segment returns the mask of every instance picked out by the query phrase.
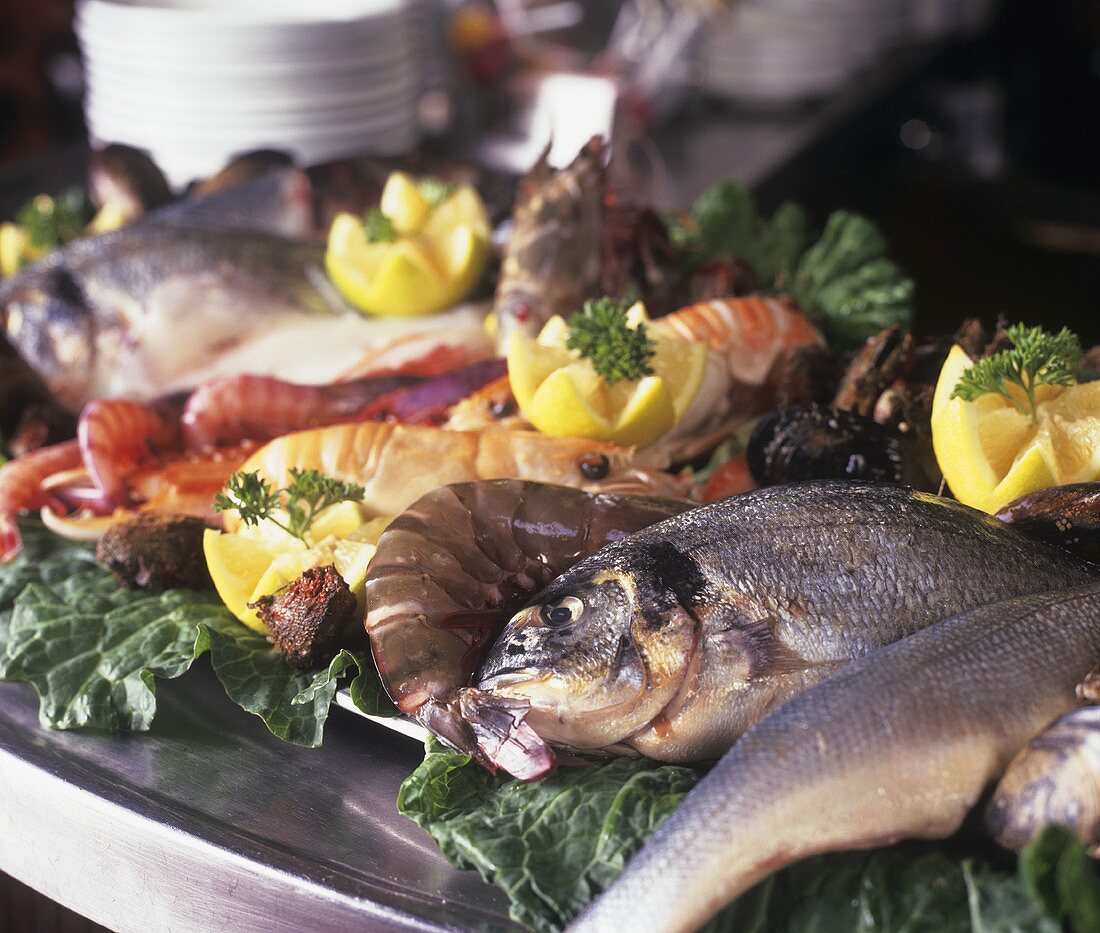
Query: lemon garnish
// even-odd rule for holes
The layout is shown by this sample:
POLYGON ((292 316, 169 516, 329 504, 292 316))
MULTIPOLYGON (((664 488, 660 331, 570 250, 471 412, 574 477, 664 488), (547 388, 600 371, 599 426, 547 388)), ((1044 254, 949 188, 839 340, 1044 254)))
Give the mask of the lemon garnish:
POLYGON ((444 189, 438 205, 425 196, 425 186, 404 173, 392 172, 384 188, 379 208, 396 233, 392 242, 373 242, 361 219, 349 213, 338 213, 331 226, 325 260, 330 278, 344 297, 363 312, 381 316, 419 316, 441 311, 461 301, 476 286, 488 257, 490 230, 486 209, 475 189, 466 184, 444 189))
POLYGON ((972 402, 950 397, 963 374, 974 363, 963 349, 954 345, 941 371, 934 396, 931 422, 935 454, 946 481, 959 501, 992 514, 1019 496, 1050 486, 1093 481, 1100 478, 1100 382, 1069 386, 1037 386, 1034 422, 1004 395, 984 394, 972 402))
MULTIPOLYGON (((698 392, 704 374, 707 353, 706 344, 657 337, 651 362, 652 375, 610 383, 597 373, 590 362, 567 348, 570 326, 560 317, 554 316, 535 339, 517 333, 511 336, 508 357, 509 380, 519 408, 536 429, 548 435, 587 437, 624 445, 647 446, 669 431, 687 411, 698 392)), ((646 321, 644 307, 638 303, 627 314, 632 327, 646 321)))

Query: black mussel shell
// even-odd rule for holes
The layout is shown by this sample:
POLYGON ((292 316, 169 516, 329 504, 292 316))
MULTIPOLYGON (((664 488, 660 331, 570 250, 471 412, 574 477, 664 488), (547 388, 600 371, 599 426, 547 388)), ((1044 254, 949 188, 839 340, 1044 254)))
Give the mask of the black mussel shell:
POLYGON ((1094 563, 1100 563, 1100 482, 1067 485, 1040 490, 1025 495, 1005 506, 995 514, 997 518, 1012 525, 1027 536, 1059 546, 1076 556, 1094 563))
POLYGON ((754 430, 747 447, 748 466, 755 480, 762 486, 821 479, 844 479, 883 482, 900 482, 903 474, 903 457, 900 442, 890 430, 870 419, 851 412, 818 405, 805 405, 778 409, 763 417, 754 430))

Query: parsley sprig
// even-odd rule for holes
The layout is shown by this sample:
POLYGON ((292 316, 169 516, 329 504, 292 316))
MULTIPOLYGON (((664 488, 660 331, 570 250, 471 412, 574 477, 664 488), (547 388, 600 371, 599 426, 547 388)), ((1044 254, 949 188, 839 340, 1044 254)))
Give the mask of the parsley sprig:
POLYGON ((363 224, 369 243, 387 243, 396 241, 397 234, 393 221, 379 209, 375 208, 367 212, 363 220, 363 224))
POLYGON ((640 378, 655 372, 650 364, 655 352, 655 343, 647 336, 645 324, 641 323, 632 328, 627 323, 627 304, 606 297, 585 302, 583 313, 573 314, 569 320, 570 330, 567 346, 589 360, 596 372, 609 383, 640 378))
POLYGON ((1036 386, 1044 385, 1069 387, 1076 383, 1075 372, 1081 362, 1082 350, 1078 337, 1066 328, 1054 335, 1039 328, 1018 324, 1006 329, 1006 335, 1014 346, 978 361, 964 372, 951 397, 971 401, 985 394, 992 393, 1002 395, 1023 414, 1029 415, 1033 423, 1037 423, 1036 386), (1022 400, 1012 386, 1023 391, 1026 401, 1022 400))
POLYGON ((238 510, 245 525, 255 525, 266 519, 304 542, 306 534, 321 511, 342 501, 363 501, 364 487, 356 483, 336 480, 312 469, 300 470, 291 468, 290 473, 291 482, 286 488, 276 489, 259 475, 258 471, 236 472, 228 480, 225 491, 217 494, 214 501, 214 511, 238 510), (287 515, 285 523, 280 516, 282 511, 287 515))

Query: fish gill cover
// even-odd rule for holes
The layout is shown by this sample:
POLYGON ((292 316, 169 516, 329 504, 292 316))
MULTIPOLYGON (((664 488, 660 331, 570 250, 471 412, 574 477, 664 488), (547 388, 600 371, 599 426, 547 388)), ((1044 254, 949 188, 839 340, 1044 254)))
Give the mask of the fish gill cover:
MULTIPOLYGON (((423 764, 402 784, 398 809, 432 835, 444 856, 457 868, 474 869, 509 895, 512 918, 539 932, 560 930, 613 881, 627 863, 705 773, 703 768, 668 765, 642 759, 615 758, 583 767, 566 767, 533 784, 493 776, 464 756, 430 739, 423 764)), ((720 914, 705 928, 713 933, 849 933, 874 930, 883 933, 1057 933, 1064 928, 1077 933, 1100 930, 1100 876, 1078 839, 1063 827, 1051 827, 1024 852, 1015 873, 984 854, 941 845, 907 843, 887 849, 819 856, 796 864, 767 879, 720 914)))
POLYGON ((113 731, 149 730, 156 711, 156 679, 181 677, 206 652, 228 696, 242 708, 260 717, 275 735, 298 745, 319 746, 334 694, 339 686, 347 684, 357 705, 367 713, 386 715, 393 712, 368 656, 343 649, 327 666, 301 672, 288 665, 264 637, 247 629, 231 615, 214 592, 171 590, 159 593, 122 590, 87 548, 66 543, 35 525, 27 525, 24 552, 12 564, 0 567, 0 679, 31 682, 40 696, 40 719, 44 726, 63 729, 89 727, 113 731))

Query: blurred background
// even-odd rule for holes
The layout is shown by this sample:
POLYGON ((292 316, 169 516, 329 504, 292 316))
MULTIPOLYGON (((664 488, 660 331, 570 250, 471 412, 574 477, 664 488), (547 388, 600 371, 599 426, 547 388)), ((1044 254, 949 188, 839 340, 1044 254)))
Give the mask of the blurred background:
POLYGON ((1096 342, 1100 268, 1100 3, 1088 0, 794 0, 583 2, 572 0, 326 0, 318 4, 248 0, 9 0, 0 11, 0 210, 8 217, 28 195, 79 176, 87 146, 121 141, 149 151, 177 188, 220 167, 232 153, 254 148, 282 148, 307 165, 357 154, 441 153, 515 175, 531 164, 552 133, 556 161, 565 161, 594 130, 613 133, 616 176, 627 195, 666 206, 685 206, 708 184, 730 176, 752 186, 765 210, 788 198, 805 202, 818 222, 839 205, 873 216, 888 234, 894 256, 918 283, 917 320, 922 331, 949 328, 964 315, 1079 321, 1088 342, 1096 342))

